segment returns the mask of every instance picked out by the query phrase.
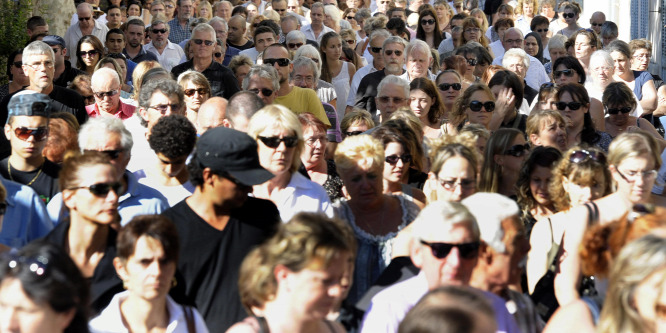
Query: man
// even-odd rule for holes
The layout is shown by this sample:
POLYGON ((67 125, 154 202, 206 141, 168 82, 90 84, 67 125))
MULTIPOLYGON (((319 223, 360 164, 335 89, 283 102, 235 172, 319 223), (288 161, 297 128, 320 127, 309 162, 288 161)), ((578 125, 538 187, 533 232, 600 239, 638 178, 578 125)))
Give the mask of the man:
POLYGON ((451 38, 447 38, 441 41, 438 47, 438 52, 440 55, 445 54, 452 52, 455 48, 457 44, 455 39, 459 38, 462 33, 462 25, 463 21, 467 18, 467 15, 463 13, 460 13, 453 16, 450 21, 451 29, 451 38))
POLYGON ((145 35, 145 27, 143 21, 139 19, 130 19, 125 25, 125 37, 128 38, 122 53, 130 60, 138 64, 141 61, 149 60, 158 61, 158 57, 152 52, 148 52, 142 47, 145 35))
MULTIPOLYGON (((108 33, 107 33, 105 45, 107 49, 107 56, 114 55, 114 59, 117 59, 115 54, 121 54, 126 44, 125 41, 125 36, 122 30, 116 28, 110 29, 108 33)), ((125 80, 131 81, 131 77, 134 70, 137 64, 133 61, 126 58, 125 56, 126 64, 126 76, 125 80)))
POLYGON ((323 24, 324 16, 324 5, 320 3, 316 3, 312 5, 310 12, 311 24, 302 27, 301 30, 306 36, 306 38, 310 40, 315 41, 319 44, 321 44, 321 40, 324 34, 333 30, 323 24))
POLYGON ((181 63, 181 60, 185 58, 185 55, 183 49, 175 43, 171 42, 168 38, 170 34, 170 26, 165 23, 160 17, 152 19, 150 30, 151 43, 144 45, 144 50, 147 52, 152 52, 157 56, 157 60, 164 69, 170 72, 172 68, 181 63))
POLYGON ((5 137, 11 143, 11 155, 0 162, 0 175, 5 178, 30 187, 37 193, 45 205, 59 190, 58 182, 59 166, 45 158, 42 153, 48 138, 48 125, 51 108, 48 96, 28 91, 13 95, 8 106, 9 113, 7 123, 4 128, 5 137))
POLYGON ((225 0, 223 1, 216 2, 214 7, 213 8, 214 16, 219 17, 227 21, 230 20, 231 16, 232 8, 232 4, 228 1, 225 0))
POLYGON ((289 80, 290 74, 293 70, 293 65, 289 59, 290 54, 286 47, 281 44, 273 44, 266 48, 264 52, 263 59, 264 64, 272 66, 277 70, 279 78, 279 88, 277 92, 277 97, 274 102, 288 108, 295 113, 298 114, 306 112, 310 112, 328 127, 332 126, 324 111, 323 107, 314 90, 290 85, 289 80))
POLYGON ((377 114, 377 106, 375 102, 378 90, 377 89, 382 79, 388 75, 394 75, 399 76, 404 73, 403 67, 405 60, 405 56, 404 52, 407 44, 403 38, 396 36, 392 36, 385 39, 380 50, 374 50, 373 52, 377 51, 377 56, 382 55, 385 66, 383 70, 374 72, 367 75, 360 81, 355 100, 354 106, 370 112, 374 119, 378 119, 377 114))
POLYGON ((406 49, 406 72, 400 77, 409 82, 410 82, 417 78, 426 78, 435 81, 436 76, 430 73, 429 68, 433 60, 432 55, 428 46, 424 41, 416 39, 409 43, 406 49))
POLYGON ((351 111, 355 103, 359 85, 362 79, 367 75, 384 69, 384 58, 382 55, 382 46, 385 40, 391 36, 389 31, 383 29, 379 29, 372 32, 370 36, 368 48, 373 56, 373 60, 370 66, 365 66, 357 70, 352 79, 350 90, 348 95, 346 111, 347 113, 351 111))
POLYGON ((512 312, 521 332, 538 332, 544 327, 540 323, 533 304, 529 297, 509 288, 510 283, 520 281, 520 276, 522 272, 520 265, 529 250, 529 243, 525 235, 524 227, 519 217, 520 212, 517 204, 507 197, 496 193, 478 193, 466 198, 462 202, 474 216, 479 226, 481 239, 485 245, 480 248, 478 262, 473 271, 470 281, 470 286, 485 291, 490 292, 504 299, 507 304, 511 302, 515 305, 512 312))
MULTIPOLYGON (((480 241, 479 229, 474 218, 462 204, 453 202, 437 201, 425 207, 412 224, 412 242, 410 248, 410 256, 413 264, 421 270, 416 276, 392 285, 375 295, 363 321, 361 332, 397 332, 399 324, 409 309, 413 307, 424 294, 440 286, 451 285, 468 285, 474 269, 478 261, 479 250, 483 245, 480 241)), ((499 332, 519 332, 516 323, 507 310, 502 299, 490 292, 483 292, 494 308, 499 332)))
POLYGON ((287 46, 290 50, 295 51, 302 45, 308 44, 313 46, 319 50, 319 44, 312 40, 307 39, 304 34, 301 30, 301 23, 298 18, 295 14, 287 14, 282 18, 280 23, 281 33, 284 38, 284 42, 283 45, 287 46), (300 44, 297 48, 296 45, 290 45, 288 35, 293 31, 299 34, 293 33, 292 38, 297 37, 300 44))
POLYGON ((27 21, 26 26, 26 31, 29 39, 34 35, 43 34, 47 34, 48 36, 49 31, 49 27, 43 17, 39 16, 31 16, 27 21))
MULTIPOLYGON (((526 73, 525 80, 530 87, 537 91, 539 91, 541 84, 551 81, 548 76, 542 63, 537 59, 528 55, 530 62, 526 73)), ((508 50, 514 48, 524 49, 524 39, 521 30, 516 27, 507 29, 502 40, 502 45, 505 50, 508 50)), ((496 57, 493 61, 492 65, 501 65, 503 60, 503 55, 496 57)))
POLYGON ((271 5, 272 9, 277 12, 280 16, 282 19, 287 13, 287 1, 285 0, 272 0, 271 5))
POLYGON ((156 0, 150 5, 150 9, 149 10, 152 17, 156 17, 156 16, 161 14, 166 16, 166 8, 164 3, 160 0, 156 0))
POLYGON ((614 22, 610 21, 606 21, 602 26, 601 28, 601 32, 600 36, 602 41, 603 47, 605 47, 613 41, 617 39, 619 34, 618 27, 614 22))
POLYGON ((93 73, 91 80, 91 87, 95 99, 95 103, 85 107, 90 118, 99 117, 107 117, 111 116, 124 120, 134 116, 135 106, 123 103, 120 99, 121 80, 117 72, 109 68, 101 68, 93 73))
POLYGON ((224 127, 229 127, 243 132, 247 132, 249 121, 256 112, 265 106, 264 102, 256 93, 248 91, 241 91, 233 96, 229 101, 224 120, 224 127))
POLYGON ((371 13, 373 16, 378 13, 386 14, 388 10, 389 9, 395 6, 392 0, 376 0, 377 7, 375 11, 371 13))
POLYGON ((209 24, 203 23, 198 25, 193 29, 191 42, 192 42, 191 48, 194 49, 194 57, 190 60, 173 68, 171 73, 176 77, 188 70, 193 70, 202 73, 209 81, 211 88, 211 96, 219 96, 227 99, 240 90, 237 84, 237 80, 231 70, 212 60, 216 42, 215 31, 209 24))
POLYGON ((204 133, 198 141, 188 169, 190 180, 195 187, 194 194, 162 214, 174 221, 181 239, 178 270, 177 276, 183 278, 171 292, 176 301, 195 305, 204 318, 210 331, 223 332, 236 322, 243 320, 247 315, 241 304, 238 289, 238 272, 243 258, 255 247, 271 236, 280 222, 278 210, 272 202, 248 196, 253 186, 263 183, 272 178, 272 174, 260 166, 256 141, 246 134, 229 128, 215 127, 204 133))
MULTIPOLYGON (((496 32, 499 37, 499 39, 489 44, 490 47, 495 57, 498 57, 504 54, 505 50, 502 43, 506 30, 514 27, 514 21, 509 18, 504 18, 499 20, 493 25, 492 29, 496 32)), ((546 30, 548 27, 546 24, 546 30)))
POLYGON ((241 15, 236 15, 231 18, 228 22, 228 26, 229 28, 228 33, 227 44, 231 46, 240 50, 244 50, 249 49, 253 47, 253 42, 249 40, 245 39, 246 27, 246 19, 241 15))
POLYGON ((272 104, 277 96, 277 92, 280 88, 279 75, 277 71, 273 66, 267 65, 255 65, 250 70, 243 81, 242 88, 245 91, 249 91, 256 94, 264 103, 266 105, 272 104))
POLYGON ((309 17, 309 9, 304 7, 301 7, 301 5, 298 0, 287 0, 287 11, 289 15, 296 16, 299 20, 301 24, 302 25, 306 25, 310 23, 309 18, 303 17, 305 16, 300 15, 298 9, 301 8, 303 9, 302 14, 309 17))
POLYGON ((200 107, 197 113, 197 122, 196 126, 197 130, 197 135, 200 136, 209 129, 221 126, 230 127, 225 125, 224 121, 226 116, 227 107, 229 103, 226 99, 219 97, 212 97, 205 101, 200 107))
POLYGON ((606 22, 606 17, 604 13, 603 12, 597 11, 598 12, 594 12, 590 18, 590 27, 596 34, 600 36, 601 34, 601 29, 602 25, 606 22))
POLYGON ((502 65, 503 67, 516 74, 524 86, 524 97, 530 105, 538 93, 538 92, 525 83, 525 78, 530 66, 529 58, 527 54, 523 49, 509 49, 504 55, 502 65))
POLYGON ((68 54, 65 41, 62 37, 55 35, 47 35, 41 40, 51 47, 54 53, 55 58, 54 77, 53 84, 63 87, 68 87, 75 77, 86 73, 76 68, 72 67, 71 62, 65 60, 65 58, 68 54))
POLYGON ((241 51, 239 55, 244 55, 249 57, 256 64, 258 56, 266 47, 275 43, 277 43, 278 39, 273 29, 267 26, 260 26, 255 29, 253 37, 254 43, 254 47, 241 51))
POLYGON ((184 40, 189 39, 191 35, 190 28, 190 21, 192 17, 193 7, 191 0, 177 0, 176 4, 177 6, 177 17, 167 22, 169 26, 170 32, 169 36, 169 41, 175 44, 178 44, 184 40))
MULTIPOLYGON (((131 153, 133 146, 132 136, 120 119, 112 117, 98 117, 92 119, 81 127, 78 138, 78 142, 81 152, 90 151, 97 151, 107 154, 110 158, 118 180, 122 185, 122 189, 118 196, 118 210, 120 217, 120 225, 123 226, 130 222, 136 215, 159 214, 169 207, 166 198, 157 191, 145 185, 139 183, 136 177, 126 168, 131 158, 131 153)), ((67 213, 62 202, 62 194, 58 193, 51 201, 48 206, 49 216, 55 221, 62 221, 66 218, 67 213)))
POLYGON ((213 17, 208 24, 212 26, 215 31, 216 37, 221 43, 218 45, 222 48, 220 52, 224 54, 224 59, 222 63, 224 66, 228 66, 232 58, 240 53, 240 50, 234 47, 228 45, 227 38, 228 40, 228 25, 225 19, 218 17, 213 17))
MULTIPOLYGON (((85 2, 78 5, 77 8, 78 22, 75 24, 69 27, 65 35, 66 46, 68 50, 77 50, 78 41, 85 35, 94 35, 101 41, 105 41, 108 28, 106 25, 100 23, 93 18, 93 10, 90 4, 85 2)), ((77 56, 71 56, 70 61, 72 65, 76 65, 77 56)))
POLYGON ((401 107, 409 107, 409 83, 403 78, 393 75, 388 75, 382 79, 382 80, 378 86, 377 91, 377 95, 375 98, 375 102, 377 106, 377 110, 379 114, 378 123, 382 123, 388 120, 393 113, 401 107))
POLYGON ((106 19, 107 17, 107 22, 106 24, 107 28, 112 29, 116 29, 121 27, 122 23, 121 15, 121 11, 119 7, 111 5, 107 10, 106 19))

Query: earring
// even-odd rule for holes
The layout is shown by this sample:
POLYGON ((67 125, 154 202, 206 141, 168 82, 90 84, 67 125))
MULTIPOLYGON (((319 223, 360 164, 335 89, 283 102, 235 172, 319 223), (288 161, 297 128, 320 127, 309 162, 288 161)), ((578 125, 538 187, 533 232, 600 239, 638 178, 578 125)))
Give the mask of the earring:
POLYGON ((128 282, 125 280, 123 280, 123 287, 126 291, 128 288, 128 282))
POLYGON ((173 288, 177 286, 177 280, 174 276, 172 279, 171 288, 173 288))

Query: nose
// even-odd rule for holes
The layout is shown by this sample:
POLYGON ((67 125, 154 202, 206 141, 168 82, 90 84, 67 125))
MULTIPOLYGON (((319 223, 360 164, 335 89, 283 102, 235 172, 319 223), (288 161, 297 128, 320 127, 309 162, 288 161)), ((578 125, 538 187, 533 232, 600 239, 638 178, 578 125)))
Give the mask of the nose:
POLYGON ((460 262, 461 260, 459 251, 457 247, 454 247, 451 251, 446 258, 446 264, 451 267, 458 267, 460 266, 460 262))
POLYGON ((173 170, 173 165, 171 164, 166 164, 164 168, 164 172, 167 174, 171 174, 173 170))

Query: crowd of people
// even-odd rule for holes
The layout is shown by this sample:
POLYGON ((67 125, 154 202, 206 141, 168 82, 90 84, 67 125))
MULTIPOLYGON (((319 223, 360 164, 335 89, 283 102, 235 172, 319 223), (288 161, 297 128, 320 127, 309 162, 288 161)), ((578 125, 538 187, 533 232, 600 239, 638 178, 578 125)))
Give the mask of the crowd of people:
POLYGON ((433 332, 660 332, 666 329, 666 164, 666 137, 661 118, 666 115, 666 86, 650 67, 653 45, 648 39, 618 40, 618 26, 601 12, 591 13, 588 25, 577 2, 550 0, 345 0, 88 0, 78 4, 66 34, 52 34, 45 19, 37 15, 27 20, 28 43, 10 54, 6 64, 10 82, 0 87, 0 120, 6 123, 0 151, 0 332, 433 332))

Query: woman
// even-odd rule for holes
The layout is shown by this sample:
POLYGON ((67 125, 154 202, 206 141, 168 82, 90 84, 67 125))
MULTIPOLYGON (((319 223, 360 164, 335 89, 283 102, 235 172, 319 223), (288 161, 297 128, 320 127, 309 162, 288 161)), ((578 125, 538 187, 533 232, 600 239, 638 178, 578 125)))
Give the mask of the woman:
POLYGON ((548 191, 555 210, 560 212, 539 221, 534 225, 530 238, 531 248, 528 254, 527 261, 527 278, 529 294, 533 293, 537 283, 547 271, 553 257, 556 253, 560 246, 567 219, 567 213, 574 207, 602 197, 610 192, 610 177, 604 153, 596 148, 583 148, 576 146, 567 151, 553 169, 548 191))
POLYGON ((352 63, 340 60, 342 53, 342 38, 336 32, 327 32, 322 38, 320 49, 321 57, 321 80, 333 84, 337 97, 336 107, 339 120, 344 116, 348 94, 351 86, 351 80, 357 70, 352 63), (337 104, 338 100, 341 104, 337 104))
POLYGON ((556 106, 564 118, 567 123, 567 146, 569 147, 580 144, 594 145, 601 148, 606 152, 612 139, 606 132, 597 131, 593 122, 589 111, 590 105, 590 98, 586 90, 582 85, 575 83, 569 83, 560 86, 556 95, 557 101, 556 106))
POLYGON ((441 120, 448 120, 453 109, 456 100, 461 93, 462 85, 462 77, 454 70, 444 70, 439 73, 435 81, 439 91, 441 103, 443 109, 443 113, 441 116, 441 120))
POLYGON ((425 206, 426 202, 425 194, 422 191, 407 184, 409 176, 409 170, 413 163, 414 156, 411 154, 410 145, 406 136, 401 133, 396 127, 381 126, 372 132, 372 136, 383 144, 384 148, 385 161, 383 171, 383 193, 389 194, 402 195, 410 201, 414 202, 421 210, 425 206))
POLYGON ((126 291, 116 294, 107 308, 98 316, 90 321, 91 332, 141 332, 158 331, 181 332, 208 332, 206 325, 198 311, 192 307, 179 305, 167 294, 175 284, 175 274, 179 252, 179 238, 176 228, 168 218, 160 215, 143 215, 134 218, 119 231, 117 243, 117 255, 113 261, 117 274, 122 280, 126 291))
POLYGON ((424 78, 415 78, 410 84, 410 107, 422 123, 425 137, 433 139, 441 136, 442 134, 440 127, 442 120, 446 112, 440 95, 431 80, 424 78))
POLYGON ((93 73, 98 61, 105 55, 104 51, 104 47, 101 41, 96 36, 90 35, 85 35, 78 41, 76 50, 77 64, 77 68, 92 76, 93 73))
POLYGON ((474 18, 476 19, 480 26, 482 36, 483 35, 485 35, 487 30, 489 29, 489 24, 487 18, 485 14, 481 8, 476 8, 471 11, 469 15, 474 18))
POLYGON ((255 197, 273 201, 279 209, 282 221, 288 221, 297 213, 303 211, 324 213, 328 216, 333 217, 333 209, 327 193, 322 186, 307 179, 297 171, 300 165, 300 158, 304 145, 301 125, 296 115, 288 109, 279 105, 270 105, 263 108, 253 115, 248 124, 248 134, 257 141, 260 165, 276 176, 265 183, 253 187, 253 193, 255 197))
POLYGON ((495 57, 489 47, 488 39, 484 36, 484 32, 481 30, 481 26, 477 20, 472 17, 468 17, 463 21, 462 28, 462 33, 461 37, 457 46, 461 46, 466 44, 472 41, 480 43, 483 47, 487 49, 491 56, 491 57, 495 57))
POLYGON ((500 128, 491 135, 485 152, 484 161, 480 173, 479 190, 483 192, 489 192, 502 194, 511 198, 515 198, 517 193, 516 184, 521 166, 527 155, 530 149, 524 138, 523 132, 512 128, 500 128))
MULTIPOLYGON (((343 46, 343 50, 346 48, 353 50, 356 48, 356 40, 355 31, 351 29, 343 29, 340 31, 340 35, 342 42, 343 46)), ((350 59, 346 61, 351 61, 354 59, 350 59)), ((344 53, 342 56, 345 57, 344 53)))
POLYGON ((592 31, 580 30, 573 34, 570 39, 574 41, 575 56, 578 60, 584 69, 587 75, 591 75, 590 68, 590 58, 593 53, 601 48, 601 44, 597 35, 592 31))
POLYGON ((559 34, 564 34, 567 38, 571 38, 577 31, 583 29, 577 22, 580 16, 581 10, 581 6, 574 2, 568 2, 560 7, 562 16, 567 26, 561 30, 556 33, 559 34))
POLYGON ((526 134, 532 146, 544 146, 556 148, 561 152, 567 151, 567 143, 566 124, 564 118, 558 111, 545 109, 543 110, 534 110, 527 119, 526 134))
POLYGON ((543 45, 541 40, 541 36, 536 32, 530 32, 525 35, 524 44, 524 48, 526 53, 531 56, 537 59, 542 63, 546 62, 545 61, 543 56, 544 54, 543 45))
POLYGON ((341 28, 340 27, 341 13, 337 6, 324 6, 324 18, 323 22, 325 26, 326 26, 333 30, 334 32, 339 33, 341 28))
POLYGON ((607 48, 614 62, 614 73, 613 77, 615 81, 625 83, 634 93, 642 108, 644 113, 650 114, 657 108, 657 91, 655 87, 652 75, 646 71, 635 71, 631 70, 631 52, 628 44, 621 40, 617 40, 610 43, 607 48))
POLYGON ((386 25, 386 29, 390 32, 392 36, 397 36, 402 38, 409 43, 410 37, 410 33, 405 22, 401 18, 395 17, 389 20, 386 25))
POLYGON ((238 86, 241 87, 244 79, 247 75, 253 65, 252 60, 248 56, 242 55, 235 55, 231 60, 228 67, 234 74, 238 81, 238 86))
POLYGON ((496 73, 488 82, 488 86, 493 94, 496 101, 500 104, 493 116, 495 118, 490 128, 495 128, 495 123, 499 123, 499 127, 510 128, 514 128, 519 130, 524 133, 526 130, 526 122, 527 116, 524 111, 518 112, 524 104, 527 108, 527 102, 524 98, 523 89, 523 84, 516 74, 508 70, 504 70, 496 73))
POLYGON ((91 313, 95 315, 107 306, 115 294, 122 291, 122 281, 114 274, 113 259, 116 253, 116 231, 110 226, 118 224, 118 195, 121 191, 121 185, 117 178, 117 172, 111 164, 108 155, 95 151, 73 156, 65 159, 59 177, 59 185, 62 192, 63 203, 69 212, 69 220, 58 224, 45 238, 49 242, 65 249, 90 284, 91 295, 90 304, 91 313))
MULTIPOLYGON (((590 66, 589 76, 591 79, 585 85, 586 88, 591 96, 600 100, 605 89, 611 82, 614 82, 614 62, 610 54, 605 50, 598 51, 595 51, 590 58, 590 66)), ((642 108, 639 108, 640 113, 636 114, 637 116, 642 114, 642 108)))
POLYGON ((6 96, 14 93, 21 89, 25 86, 28 86, 30 83, 28 78, 23 71, 22 66, 22 55, 23 49, 19 49, 14 51, 9 55, 7 63, 7 70, 6 74, 10 81, 9 83, 0 86, 0 100, 6 96))
POLYGON ((326 145, 328 142, 326 126, 319 120, 310 113, 303 113, 298 116, 302 129, 305 145, 300 157, 302 162, 302 166, 299 171, 304 175, 314 182, 323 186, 332 202, 339 198, 343 197, 342 186, 342 180, 337 172, 335 164, 332 160, 325 159, 326 149, 326 145))
MULTIPOLYGON (((586 90, 591 84, 585 85, 588 77, 585 73, 584 69, 578 60, 570 56, 563 56, 554 61, 552 75, 553 81, 558 87, 565 84, 578 83, 586 86, 586 90)), ((598 94, 598 98, 591 96, 590 101, 590 115, 596 128, 602 131, 605 129, 604 120, 604 110, 601 101, 601 94, 598 94)), ((552 39, 555 40, 557 36, 552 39)))
POLYGON ((477 172, 480 166, 481 156, 476 150, 474 146, 474 142, 470 142, 451 136, 446 136, 433 145, 430 159, 432 164, 430 172, 428 175, 428 182, 424 189, 430 189, 428 194, 428 201, 433 202, 439 200, 459 202, 477 191, 477 172))
POLYGON ((333 305, 343 298, 351 281, 349 277, 353 269, 354 254, 356 249, 351 232, 347 226, 336 220, 325 218, 320 215, 302 213, 295 216, 289 223, 281 225, 276 234, 266 242, 248 254, 241 265, 239 276, 239 289, 241 301, 251 316, 229 328, 228 333, 245 332, 285 332, 342 333, 346 330, 338 323, 327 320, 326 316, 333 305))
POLYGON ((44 332, 71 333, 88 333, 87 321, 89 293, 85 280, 76 265, 62 248, 42 241, 35 241, 14 252, 4 254, 0 261, 0 304, 0 315, 3 319, 1 330, 5 332, 39 333, 44 332))
POLYGON ((440 27, 439 22, 437 18, 437 14, 431 9, 427 9, 419 12, 418 25, 416 33, 416 38, 426 42, 430 48, 437 49, 439 45, 444 38, 442 31, 442 27, 440 27))
POLYGON ((608 85, 604 91, 602 99, 604 105, 606 109, 607 115, 605 119, 606 131, 611 137, 615 138, 621 133, 639 128, 654 136, 659 141, 666 145, 666 142, 650 122, 643 118, 638 118, 631 115, 632 111, 636 108, 637 103, 633 93, 625 83, 619 82, 613 82, 608 85))
POLYGON ((141 8, 141 3, 137 1, 130 1, 127 8, 127 17, 141 17, 142 7, 141 8))
POLYGON ((468 123, 479 124, 488 129, 490 128, 490 123, 495 106, 494 95, 486 85, 482 84, 474 84, 465 90, 461 97, 456 100, 447 125, 447 133, 453 134, 468 123))
POLYGON ((550 21, 544 16, 539 15, 534 17, 530 25, 531 31, 537 33, 541 40, 542 48, 541 48, 544 60, 544 65, 551 59, 548 46, 550 40, 549 31, 549 27, 550 21))
POLYGON ((355 33, 356 35, 361 28, 357 21, 356 22, 355 16, 358 11, 358 8, 353 7, 349 7, 343 12, 342 19, 347 21, 350 24, 351 28, 355 33))
POLYGON ((545 218, 557 212, 548 187, 552 177, 552 169, 558 162, 562 156, 559 150, 552 147, 538 146, 532 150, 522 166, 516 185, 518 192, 517 202, 522 212, 522 218, 528 239, 534 225, 537 221, 545 218))
POLYGON ((365 293, 388 265, 394 256, 409 255, 406 249, 399 250, 394 248, 395 239, 399 232, 414 220, 419 211, 418 207, 403 196, 397 196, 390 194, 383 194, 382 175, 384 168, 384 148, 379 141, 367 135, 347 137, 343 142, 339 144, 335 153, 335 162, 350 199, 342 198, 334 204, 337 217, 346 221, 351 225, 358 243, 356 266, 362 268, 355 271, 352 285, 348 300, 351 304, 355 304, 365 293))
POLYGON ((557 87, 553 82, 548 82, 541 85, 539 92, 532 104, 530 116, 534 111, 545 110, 556 110, 555 104, 557 101, 555 97, 557 92, 557 87))
POLYGON ((357 109, 353 109, 355 110, 345 115, 341 121, 340 126, 342 137, 344 139, 349 136, 353 136, 362 134, 370 129, 374 128, 375 124, 369 112, 365 110, 357 109))
POLYGON ((450 29, 449 22, 450 19, 453 15, 453 11, 449 4, 446 0, 436 0, 433 5, 435 12, 437 17, 438 25, 442 34, 450 33, 450 29))
POLYGON ((189 70, 179 75, 177 82, 183 88, 186 108, 186 116, 195 126, 197 123, 198 111, 200 107, 210 96, 211 88, 209 83, 205 76, 199 72, 193 70, 189 70))
POLYGON ((213 12, 211 4, 206 0, 205 1, 201 1, 196 9, 197 17, 200 18, 205 18, 207 22, 208 21, 213 18, 213 12))
POLYGON ((548 52, 547 52, 550 62, 544 64, 547 74, 549 74, 552 80, 555 78, 551 75, 554 68, 554 62, 561 57, 568 56, 567 51, 566 44, 569 40, 563 35, 555 35, 551 37, 545 47, 548 52))
POLYGON ((532 31, 530 28, 532 19, 535 17, 535 12, 538 7, 538 0, 518 0, 515 12, 518 16, 515 22, 515 27, 521 30, 524 36, 532 31))
POLYGON ((645 39, 634 39, 629 42, 629 44, 631 55, 631 70, 636 71, 647 71, 649 66, 651 56, 652 44, 649 40, 645 39))

